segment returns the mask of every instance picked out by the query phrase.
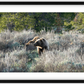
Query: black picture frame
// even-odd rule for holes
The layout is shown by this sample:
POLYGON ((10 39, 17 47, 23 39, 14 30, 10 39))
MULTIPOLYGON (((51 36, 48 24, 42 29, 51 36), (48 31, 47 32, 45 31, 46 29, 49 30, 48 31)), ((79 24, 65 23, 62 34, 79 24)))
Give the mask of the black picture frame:
POLYGON ((71 2, 72 1, 64 2, 57 2, 59 1, 55 2, 50 2, 52 1, 48 2, 45 1, 44 3, 43 1, 37 2, 30 2, 32 1, 24 2, 25 1, 17 2, 14 1, 10 2, 0 2, 0 5, 84 5, 84 2, 73 2, 75 1, 71 2))
MULTIPOLYGON (((84 2, 0 2, 0 5, 84 5, 84 2)), ((0 83, 84 83, 84 80, 0 80, 0 83)))
POLYGON ((84 80, 0 80, 0 83, 84 83, 84 80))

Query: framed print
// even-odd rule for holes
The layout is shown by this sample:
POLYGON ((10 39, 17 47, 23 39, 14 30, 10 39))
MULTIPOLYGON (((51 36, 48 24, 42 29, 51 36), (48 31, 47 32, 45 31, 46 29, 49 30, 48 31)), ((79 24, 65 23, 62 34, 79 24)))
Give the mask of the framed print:
POLYGON ((0 82, 8 83, 12 82, 17 83, 25 83, 23 82, 30 83, 38 83, 36 82, 43 83, 63 83, 67 82, 68 83, 77 83, 84 82, 84 10, 83 12, 84 6, 84 2, 18 2, 0 2, 0 52, 0 82))

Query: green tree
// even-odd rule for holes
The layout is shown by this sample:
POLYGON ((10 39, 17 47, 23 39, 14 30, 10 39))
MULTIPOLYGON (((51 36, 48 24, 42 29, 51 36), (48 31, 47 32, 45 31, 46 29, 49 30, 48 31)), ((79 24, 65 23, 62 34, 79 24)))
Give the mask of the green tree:
POLYGON ((27 29, 35 27, 34 26, 34 19, 27 13, 3 13, 1 18, 0 19, 0 30, 9 29, 11 32, 13 30, 20 31, 24 29, 27 29))
POLYGON ((75 13, 75 16, 73 20, 69 22, 64 22, 64 24, 66 27, 66 29, 71 30, 71 29, 80 30, 83 34, 84 32, 84 13, 83 13, 79 12, 81 13, 75 13))
POLYGON ((76 27, 73 26, 74 22, 74 19, 76 15, 76 13, 69 13, 66 15, 65 13, 64 16, 65 17, 64 24, 65 30, 70 31, 68 30, 72 30, 76 27))
MULTIPOLYGON (((55 30, 55 32, 62 33, 62 28, 65 26, 66 29, 66 26, 64 24, 66 21, 68 23, 74 19, 75 15, 75 13, 65 13, 67 12, 62 13, 56 12, 58 13, 54 13, 55 22, 54 23, 54 27, 58 29, 55 30)), ((70 27, 69 25, 68 29, 70 27)))
POLYGON ((54 18, 53 13, 34 13, 33 16, 35 20, 35 25, 34 29, 38 32, 41 30, 45 29, 47 33, 48 30, 51 30, 51 26, 52 26, 54 22, 54 18))
POLYGON ((73 21, 72 21, 75 15, 75 13, 0 13, 0 31, 5 29, 9 29, 11 31, 13 30, 20 31, 24 29, 26 29, 26 30, 31 28, 32 29, 36 30, 36 32, 38 32, 44 29, 45 29, 46 33, 48 30, 52 30, 52 27, 57 27, 58 32, 60 29, 61 31, 63 26, 68 27, 69 30, 69 26, 70 27, 74 24, 73 21))

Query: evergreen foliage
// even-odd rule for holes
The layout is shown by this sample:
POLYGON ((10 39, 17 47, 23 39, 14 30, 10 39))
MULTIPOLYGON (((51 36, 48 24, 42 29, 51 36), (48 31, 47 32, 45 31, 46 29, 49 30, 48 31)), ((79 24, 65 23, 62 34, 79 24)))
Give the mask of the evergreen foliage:
POLYGON ((74 19, 77 14, 78 13, 65 13, 67 12, 63 13, 57 13, 59 12, 51 13, 38 13, 40 12, 32 13, 28 13, 24 12, 26 13, 19 12, 13 13, 14 12, 10 13, 12 12, 8 13, 10 12, 6 13, 0 13, 0 32, 4 30, 4 29, 8 29, 12 32, 13 30, 18 31, 22 31, 23 29, 27 30, 29 29, 33 29, 37 32, 41 32, 39 31, 44 30, 47 32, 48 31, 50 31, 54 28, 52 27, 57 28, 56 31, 57 32, 61 31, 64 26, 66 30, 70 30, 76 28, 74 27, 79 27, 79 29, 82 29, 84 23, 83 14, 84 13, 79 13, 79 15, 77 20, 75 23, 74 19))

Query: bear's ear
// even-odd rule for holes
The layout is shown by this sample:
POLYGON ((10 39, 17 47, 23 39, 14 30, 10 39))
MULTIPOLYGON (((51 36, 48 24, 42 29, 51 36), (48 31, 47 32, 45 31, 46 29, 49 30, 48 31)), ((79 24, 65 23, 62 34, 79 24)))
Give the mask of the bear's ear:
POLYGON ((43 39, 41 40, 45 41, 45 39, 43 39))
POLYGON ((41 44, 42 42, 44 41, 40 39, 41 44))
POLYGON ((45 39, 42 39, 42 42, 45 42, 45 39))

